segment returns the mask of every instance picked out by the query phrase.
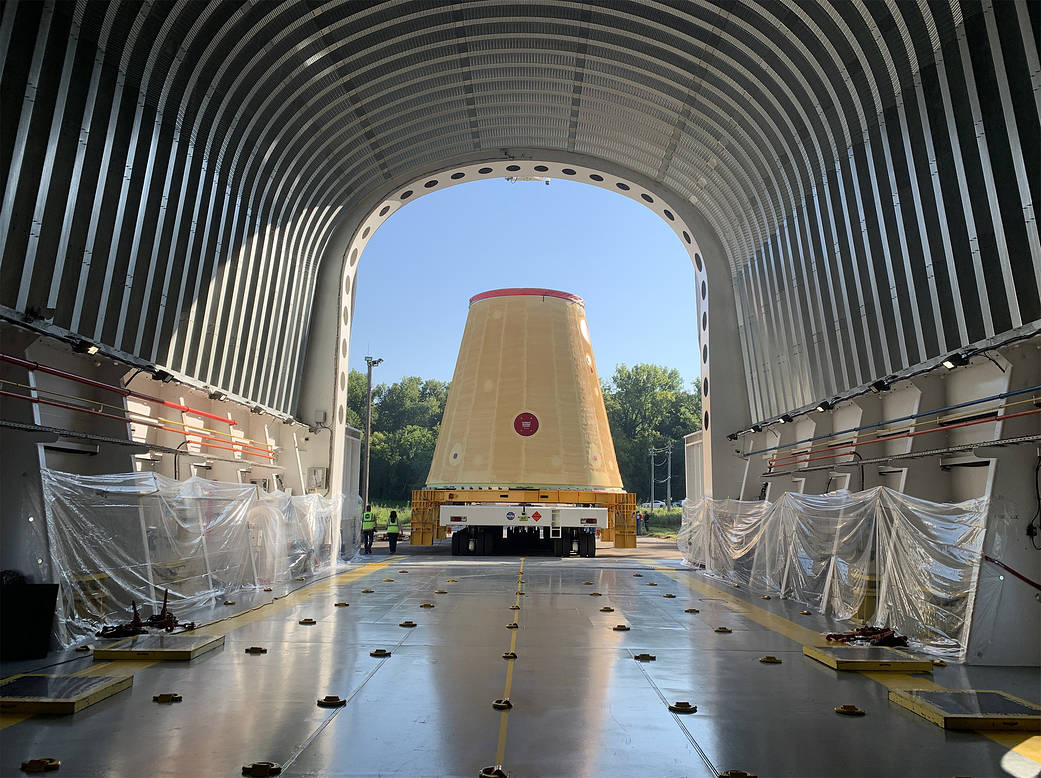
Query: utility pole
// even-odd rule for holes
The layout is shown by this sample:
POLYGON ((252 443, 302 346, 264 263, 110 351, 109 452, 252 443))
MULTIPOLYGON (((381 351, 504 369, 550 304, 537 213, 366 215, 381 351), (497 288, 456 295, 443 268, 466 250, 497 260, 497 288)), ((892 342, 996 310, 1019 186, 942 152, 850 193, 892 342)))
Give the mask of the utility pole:
POLYGON ((382 363, 383 359, 366 356, 365 360, 367 364, 367 392, 366 415, 366 426, 364 448, 364 457, 365 461, 362 499, 363 507, 369 504, 369 481, 370 459, 371 425, 372 390, 372 369, 382 363))
POLYGON ((650 499, 650 507, 653 508, 654 498, 654 488, 655 476, 654 455, 655 453, 653 447, 650 450, 650 499))
POLYGON ((666 505, 666 509, 671 509, 672 505, 671 489, 672 467, 672 451, 673 445, 670 441, 668 449, 668 473, 666 483, 667 492, 666 505))

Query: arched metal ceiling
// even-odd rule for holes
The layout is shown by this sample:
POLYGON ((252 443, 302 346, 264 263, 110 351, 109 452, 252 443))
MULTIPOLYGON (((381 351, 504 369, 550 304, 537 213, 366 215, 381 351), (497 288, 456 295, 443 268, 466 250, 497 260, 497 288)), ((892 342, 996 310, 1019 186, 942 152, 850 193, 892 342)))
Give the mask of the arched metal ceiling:
POLYGON ((502 157, 515 148, 575 153, 640 175, 699 210, 718 235, 731 267, 754 418, 765 418, 1041 319, 1041 245, 1038 240, 1039 128, 1038 3, 1019 2, 650 2, 322 2, 80 3, 6 3, 0 24, 4 194, 0 219, 0 303, 9 316, 52 317, 54 324, 281 410, 295 410, 297 376, 286 369, 306 346, 317 269, 343 216, 409 178, 465 161, 502 157))

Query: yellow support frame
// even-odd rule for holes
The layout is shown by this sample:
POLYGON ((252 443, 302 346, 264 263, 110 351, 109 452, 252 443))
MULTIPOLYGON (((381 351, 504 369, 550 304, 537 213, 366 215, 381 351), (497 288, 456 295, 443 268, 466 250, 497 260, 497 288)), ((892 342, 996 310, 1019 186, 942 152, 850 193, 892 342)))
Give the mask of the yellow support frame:
POLYGON ((613 541, 616 548, 636 548, 636 495, 631 493, 560 489, 506 489, 502 490, 480 489, 434 489, 412 491, 412 512, 409 543, 416 545, 432 545, 434 540, 446 537, 445 527, 439 525, 439 510, 442 505, 470 503, 493 503, 591 505, 608 508, 608 527, 600 532, 603 541, 613 541))
POLYGON ((945 690, 939 693, 934 690, 894 689, 889 691, 889 700, 946 729, 961 730, 1015 730, 1041 732, 1041 708, 1026 700, 999 690, 945 690), (944 709, 921 698, 916 692, 936 693, 954 695, 996 694, 1004 698, 1021 704, 1024 708, 1033 709, 1036 713, 979 713, 954 712, 944 709))

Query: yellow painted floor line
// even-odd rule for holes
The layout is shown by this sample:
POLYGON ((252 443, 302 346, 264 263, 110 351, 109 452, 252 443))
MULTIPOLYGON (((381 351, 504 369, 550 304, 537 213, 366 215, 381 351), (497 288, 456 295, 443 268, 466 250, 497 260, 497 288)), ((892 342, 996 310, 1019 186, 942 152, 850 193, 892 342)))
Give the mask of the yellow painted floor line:
MULTIPOLYGON (((672 568, 655 567, 654 569, 700 593, 722 601, 729 609, 774 632, 785 636, 805 646, 828 645, 821 633, 798 624, 746 601, 730 592, 672 568)), ((1041 764, 1041 736, 1022 733, 980 731, 976 733, 985 737, 1024 757, 1041 764)), ((861 671, 860 674, 890 689, 920 689, 943 691, 947 689, 928 678, 898 673, 861 671)))
MULTIPOLYGON (((498 765, 503 763, 505 752, 509 711, 508 709, 501 712, 496 755, 494 764, 498 765)), ((511 692, 514 667, 517 660, 508 660, 503 699, 508 699, 511 692)), ((514 629, 512 632, 509 651, 515 652, 519 629, 514 629)), ((521 556, 519 572, 522 576, 525 558, 521 556)), ((514 603, 519 606, 520 590, 518 588, 514 603)), ((516 615, 514 621, 519 622, 520 609, 512 612, 516 615)))
MULTIPOLYGON (((341 573, 311 585, 306 585, 282 597, 236 615, 231 616, 195 630, 193 634, 224 636, 232 631, 285 611, 316 594, 324 594, 334 587, 348 584, 406 558, 402 556, 392 556, 380 562, 368 563, 359 568, 341 573)), ((111 660, 98 661, 70 675, 86 677, 109 677, 124 678, 159 663, 164 660, 111 660)), ((0 714, 0 731, 32 717, 32 714, 0 714)))

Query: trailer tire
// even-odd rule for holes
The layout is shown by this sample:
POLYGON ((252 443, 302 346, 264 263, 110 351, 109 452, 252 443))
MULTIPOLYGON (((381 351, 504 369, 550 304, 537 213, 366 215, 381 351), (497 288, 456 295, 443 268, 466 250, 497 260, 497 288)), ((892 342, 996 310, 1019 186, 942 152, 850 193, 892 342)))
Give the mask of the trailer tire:
POLYGON ((552 541, 552 552, 553 556, 557 557, 561 557, 563 554, 563 540, 560 538, 553 538, 552 541))
POLYGON ((452 532, 451 539, 451 553, 453 556, 457 556, 461 554, 462 545, 462 541, 465 533, 464 530, 457 529, 452 532))
POLYGON ((592 558, 596 556, 596 533, 588 532, 586 533, 587 539, 587 552, 586 556, 592 558))

